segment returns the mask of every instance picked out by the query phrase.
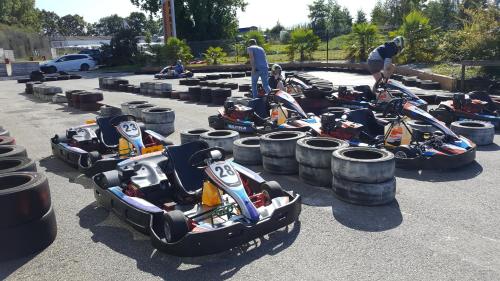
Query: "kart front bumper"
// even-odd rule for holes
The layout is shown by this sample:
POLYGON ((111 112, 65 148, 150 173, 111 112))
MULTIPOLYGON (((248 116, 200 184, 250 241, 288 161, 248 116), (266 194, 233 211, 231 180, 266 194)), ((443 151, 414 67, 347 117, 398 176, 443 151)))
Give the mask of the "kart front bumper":
POLYGON ((403 169, 419 169, 428 170, 426 169, 445 170, 452 169, 464 166, 474 161, 476 156, 476 147, 475 145, 465 152, 461 154, 451 155, 435 155, 430 157, 422 156, 417 157, 413 158, 396 158, 396 167, 403 169))
POLYGON ((251 225, 245 225, 238 222, 232 225, 215 230, 205 232, 189 233, 180 240, 174 243, 170 243, 166 242, 164 233, 163 218, 162 214, 156 214, 152 217, 151 224, 150 233, 153 246, 159 250, 172 255, 179 256, 200 256, 212 254, 228 250, 275 231, 297 221, 301 211, 301 199, 300 195, 293 196, 288 194, 291 201, 287 205, 277 208, 271 216, 251 225))

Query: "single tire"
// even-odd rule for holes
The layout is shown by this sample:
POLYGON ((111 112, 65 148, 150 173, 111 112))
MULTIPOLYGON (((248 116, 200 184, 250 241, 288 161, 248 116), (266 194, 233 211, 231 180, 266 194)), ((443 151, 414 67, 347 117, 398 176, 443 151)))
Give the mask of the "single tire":
POLYGON ((95 179, 97 183, 98 182, 100 187, 104 189, 107 189, 111 187, 117 186, 121 186, 121 182, 119 174, 120 173, 116 170, 110 170, 112 171, 107 171, 97 175, 95 179))
POLYGON ((201 88, 200 97, 200 101, 201 103, 205 103, 207 104, 212 102, 212 89, 208 88, 201 88))
POLYGON ((408 126, 412 129, 416 129, 422 131, 420 132, 428 133, 432 133, 438 130, 438 129, 429 124, 419 120, 411 120, 407 122, 408 126))
POLYGON ((372 206, 387 204, 391 202, 395 199, 396 187, 396 181, 395 176, 384 182, 378 183, 366 183, 350 181, 334 175, 332 181, 332 188, 336 197, 346 202, 359 205, 372 206))
POLYGON ((450 127, 452 131, 469 139, 473 142, 479 146, 492 144, 494 139, 495 134, 495 130, 494 125, 488 122, 468 120, 458 121, 452 122, 450 127))
POLYGON ((179 92, 179 99, 183 101, 187 101, 190 100, 190 93, 185 91, 181 91, 183 92, 179 92))
POLYGON ((183 212, 178 210, 175 210, 164 213, 164 230, 166 239, 168 243, 176 242, 183 238, 189 231, 187 219, 183 212))
POLYGON ((79 101, 81 103, 93 103, 104 100, 103 99, 103 94, 99 92, 85 92, 87 93, 80 94, 79 101))
POLYGON ((47 178, 43 173, 31 172, 11 172, 13 173, 0 174, 0 229, 21 225, 40 218, 50 209, 51 205, 50 191, 47 178))
POLYGON ((94 102, 92 103, 80 103, 79 109, 83 111, 98 111, 102 105, 99 103, 94 102))
POLYGON ((196 102, 200 101, 201 95, 201 87, 197 86, 198 87, 190 87, 188 88, 189 96, 190 96, 189 99, 194 102, 196 102))
POLYGON ((0 125, 0 136, 10 136, 10 132, 2 127, 0 125))
POLYGON ((7 157, 27 157, 27 152, 25 147, 17 145, 2 145, 4 146, 0 146, 0 158, 7 157))
POLYGON ((333 152, 331 166, 333 175, 351 181, 365 183, 378 183, 385 182, 394 177, 395 169, 395 159, 392 153, 381 149, 361 147, 350 147, 339 149, 333 152))
POLYGON ((246 137, 248 138, 243 138, 235 140, 233 144, 233 153, 234 161, 241 164, 246 165, 260 165, 262 162, 262 158, 260 150, 260 137, 246 137))
POLYGON ((161 124, 151 123, 145 123, 146 130, 147 129, 148 129, 160 134, 164 136, 169 135, 175 131, 175 128, 174 123, 165 123, 161 124))
POLYGON ((129 106, 141 104, 146 104, 149 102, 145 101, 129 101, 131 102, 126 102, 121 104, 121 109, 123 114, 126 115, 130 115, 131 113, 129 109, 131 107, 129 106))
POLYGON ((53 208, 50 208, 48 212, 39 219, 30 222, 25 224, 10 228, 2 229, 0 232, 0 247, 3 251, 0 251, 0 261, 18 258, 39 252, 49 246, 55 239, 57 235, 57 226, 55 214, 53 208))
POLYGON ((249 84, 242 84, 240 85, 239 86, 239 92, 249 92, 251 89, 251 85, 249 84))
POLYGON ((91 67, 87 64, 85 63, 81 65, 80 68, 81 71, 88 71, 90 68, 91 67))
POLYGON ((239 139, 239 133, 235 131, 229 130, 215 130, 204 133, 200 135, 200 140, 204 140, 208 143, 209 147, 219 147, 223 149, 227 153, 233 153, 233 145, 235 140, 239 139))
POLYGON ((36 172, 37 170, 36 165, 34 161, 28 158, 20 157, 2 157, 4 158, 0 158, 0 174, 3 174, 15 172, 36 172))
POLYGON ((172 109, 164 107, 153 107, 149 108, 146 108, 141 111, 142 117, 145 123, 154 124, 169 124, 174 122, 175 120, 175 113, 172 109))
POLYGON ((0 136, 0 146, 3 145, 15 145, 15 139, 9 136, 0 136))
POLYGON ((293 174, 297 174, 298 170, 298 163, 295 159, 295 157, 282 157, 278 158, 274 157, 270 157, 262 155, 262 163, 264 170, 270 173, 275 174, 281 174, 286 175, 293 174))
POLYGON ((146 103, 148 104, 142 104, 130 106, 129 108, 131 115, 132 115, 137 119, 142 120, 142 110, 149 108, 151 108, 157 106, 152 104, 146 103))
POLYGON ((194 129, 182 131, 180 134, 181 144, 183 144, 196 141, 200 139, 200 135, 209 131, 210 130, 206 129, 201 128, 199 129, 194 129))
POLYGON ((289 131, 279 131, 266 134, 261 136, 261 143, 260 148, 263 156, 274 157, 290 157, 295 159, 296 144, 298 140, 305 137, 307 135, 303 132, 289 131))
POLYGON ((321 137, 308 137, 297 140, 296 151, 296 158, 299 163, 311 167, 331 169, 331 159, 333 151, 341 148, 345 148, 349 146, 349 143, 343 140, 333 138, 321 137))
POLYGON ((326 187, 331 188, 332 175, 331 168, 321 168, 304 165, 299 162, 299 178, 304 182, 311 185, 315 186, 326 187))
POLYGON ((180 99, 180 92, 176 91, 172 91, 170 97, 172 99, 180 99))

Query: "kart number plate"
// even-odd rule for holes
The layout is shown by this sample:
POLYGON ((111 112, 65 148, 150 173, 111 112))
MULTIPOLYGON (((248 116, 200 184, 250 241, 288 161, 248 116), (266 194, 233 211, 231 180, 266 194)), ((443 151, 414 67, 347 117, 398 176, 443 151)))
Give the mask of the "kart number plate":
POLYGON ((137 123, 130 121, 125 121, 127 122, 122 122, 119 124, 120 128, 127 136, 132 138, 135 137, 139 136, 139 129, 137 123))
POLYGON ((164 147, 161 145, 155 145, 157 146, 146 147, 142 149, 142 154, 145 154, 159 151, 163 151, 164 147))
POLYGON ((221 163, 214 163, 210 165, 210 168, 214 174, 220 181, 229 186, 240 185, 240 181, 239 177, 237 173, 229 163, 225 162, 221 163))

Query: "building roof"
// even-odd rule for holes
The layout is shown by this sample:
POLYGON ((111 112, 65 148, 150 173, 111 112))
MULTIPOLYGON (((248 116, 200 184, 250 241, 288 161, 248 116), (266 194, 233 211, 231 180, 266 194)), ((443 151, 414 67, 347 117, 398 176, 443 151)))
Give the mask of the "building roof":
POLYGON ((112 36, 53 36, 55 37, 51 37, 51 41, 87 41, 106 40, 111 40, 112 36))

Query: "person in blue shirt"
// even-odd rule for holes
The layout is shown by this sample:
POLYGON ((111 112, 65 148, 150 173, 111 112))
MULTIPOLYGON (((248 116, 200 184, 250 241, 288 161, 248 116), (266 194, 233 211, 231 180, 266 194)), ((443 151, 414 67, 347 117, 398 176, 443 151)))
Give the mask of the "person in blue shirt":
POLYGON ((184 73, 184 67, 181 60, 178 60, 175 66, 174 65, 174 69, 177 75, 182 75, 180 74, 184 73))
POLYGON ((268 80, 268 64, 266 54, 263 48, 257 45, 256 39, 250 39, 248 42, 248 46, 247 50, 249 57, 250 64, 252 68, 252 73, 251 77, 252 81, 252 94, 254 98, 258 97, 257 84, 259 77, 260 77, 264 89, 267 95, 271 92, 271 88, 269 87, 268 80))
POLYGON ((379 81, 382 77, 387 83, 387 81, 393 73, 396 68, 392 62, 392 58, 398 54, 403 50, 404 46, 404 39, 402 36, 398 36, 391 41, 387 42, 383 45, 379 46, 370 53, 368 59, 367 63, 368 69, 373 76, 376 81, 379 81))

